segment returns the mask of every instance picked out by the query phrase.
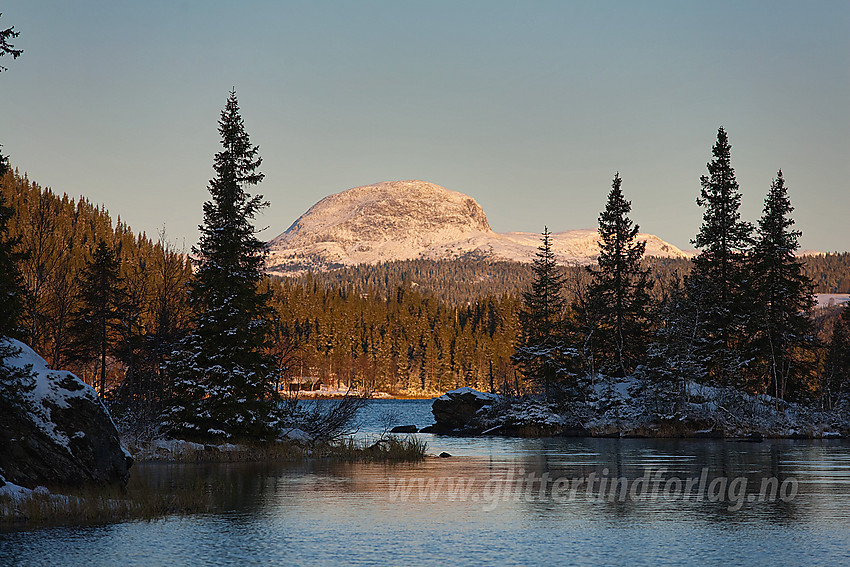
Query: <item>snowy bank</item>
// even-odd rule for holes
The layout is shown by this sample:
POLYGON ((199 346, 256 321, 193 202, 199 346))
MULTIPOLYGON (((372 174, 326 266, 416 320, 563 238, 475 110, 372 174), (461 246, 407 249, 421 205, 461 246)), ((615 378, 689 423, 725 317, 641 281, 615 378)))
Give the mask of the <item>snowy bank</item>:
POLYGON ((688 382, 679 396, 673 396, 639 375, 619 379, 599 376, 580 399, 551 401, 536 397, 503 398, 464 388, 464 394, 450 392, 433 400, 432 411, 437 422, 429 432, 470 435, 484 434, 533 437, 548 436, 655 437, 701 437, 757 440, 763 438, 816 438, 829 439, 850 437, 850 408, 842 406, 830 411, 823 411, 816 407, 785 401, 765 395, 754 396, 729 388, 719 388, 688 382))
POLYGON ((74 485, 88 482, 103 483, 127 483, 132 460, 121 446, 116 428, 107 410, 94 390, 70 372, 50 370, 47 363, 28 346, 16 340, 1 338, 0 345, 7 353, 0 369, 0 452, 0 489, 7 484, 31 488, 41 484, 56 485, 74 485))

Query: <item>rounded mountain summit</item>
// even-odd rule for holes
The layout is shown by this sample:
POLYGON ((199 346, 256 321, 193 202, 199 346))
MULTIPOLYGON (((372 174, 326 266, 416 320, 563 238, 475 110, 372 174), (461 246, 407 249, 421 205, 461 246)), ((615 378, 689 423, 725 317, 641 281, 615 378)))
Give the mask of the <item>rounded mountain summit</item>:
MULTIPOLYGON (((267 271, 272 274, 287 275, 351 265, 413 259, 444 260, 470 258, 531 262, 541 239, 537 233, 496 233, 490 227, 483 209, 472 197, 431 183, 417 180, 383 182, 354 188, 325 197, 300 217, 283 233, 271 240, 267 271)), ((591 263, 598 254, 598 236, 595 228, 553 233, 553 249, 562 261, 591 263)), ((647 241, 646 254, 652 256, 685 257, 681 250, 653 235, 639 233, 638 238, 647 241)))

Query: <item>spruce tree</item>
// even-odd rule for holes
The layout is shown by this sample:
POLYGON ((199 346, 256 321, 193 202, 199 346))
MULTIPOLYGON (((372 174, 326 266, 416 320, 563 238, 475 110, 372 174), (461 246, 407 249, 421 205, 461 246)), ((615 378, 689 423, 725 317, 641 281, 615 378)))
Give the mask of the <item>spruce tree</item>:
POLYGON ((841 400, 850 401, 850 303, 841 308, 841 313, 835 322, 827 354, 823 382, 821 386, 822 404, 825 409, 833 409, 841 400))
POLYGON ((72 360, 88 363, 97 362, 97 377, 95 383, 102 398, 106 393, 107 359, 115 354, 115 350, 119 337, 119 328, 124 312, 124 283, 119 273, 119 261, 115 252, 102 238, 82 272, 79 298, 80 306, 73 315, 70 330, 71 339, 69 349, 72 360))
POLYGON ((542 385, 547 399, 549 398, 553 385, 558 382, 565 369, 564 360, 567 353, 563 340, 563 323, 566 304, 562 294, 564 281, 564 277, 557 263, 551 244, 551 234, 545 226, 532 268, 535 276, 530 289, 523 293, 523 306, 519 316, 521 329, 519 343, 511 359, 519 366, 526 378, 542 385))
POLYGON ((270 313, 268 294, 260 291, 267 246, 256 237, 252 219, 267 204, 260 195, 251 196, 245 190, 261 182, 259 147, 251 144, 241 116, 235 90, 231 92, 219 121, 222 150, 214 155, 215 178, 208 183, 211 200, 204 203, 204 221, 198 246, 193 248, 197 269, 190 287, 190 301, 195 313, 195 330, 182 344, 171 365, 174 378, 175 402, 167 419, 171 435, 203 439, 264 438, 273 435, 275 366, 267 353, 270 313))
POLYGON ((752 254, 753 280, 756 293, 750 346, 756 373, 753 389, 784 399, 789 389, 798 389, 807 369, 807 355, 813 345, 812 327, 809 315, 813 300, 811 279, 805 274, 803 262, 796 258, 801 232, 791 229, 795 222, 788 215, 794 210, 789 199, 781 169, 772 183, 764 203, 763 214, 758 223, 757 236, 752 254))
POLYGON ((693 269, 687 281, 690 298, 707 302, 698 309, 703 318, 700 328, 702 333, 702 350, 699 354, 712 381, 719 385, 740 385, 745 359, 745 327, 749 319, 753 297, 751 272, 746 262, 746 254, 751 245, 752 225, 740 219, 741 195, 731 163, 731 148, 725 131, 722 127, 718 130, 716 142, 713 147, 713 159, 707 165, 709 175, 701 177, 701 192, 696 204, 704 207, 703 222, 697 235, 691 242, 701 251, 693 261, 693 269))
POLYGON ((635 240, 640 228, 629 217, 631 202, 625 199, 621 189, 622 181, 618 172, 614 178, 605 209, 599 216, 600 253, 597 262, 597 269, 588 268, 593 278, 587 294, 595 300, 590 305, 595 312, 591 318, 596 324, 596 335, 595 344, 599 369, 607 373, 619 376, 628 375, 643 358, 646 351, 650 327, 649 315, 651 300, 649 292, 654 284, 648 280, 648 270, 641 268, 641 262, 647 243, 635 240))
MULTIPOLYGON (((5 195, 0 191, 0 415, 13 415, 26 401, 24 394, 35 388, 35 380, 28 370, 7 366, 7 359, 19 355, 20 351, 8 338, 20 334, 20 319, 23 311, 25 291, 24 283, 20 268, 20 262, 27 256, 19 251, 20 238, 9 235, 9 225, 15 214, 15 210, 6 204, 5 195)), ((0 180, 7 174, 9 167, 8 158, 0 153, 0 180)), ((5 47, 7 35, 11 29, 0 32, 0 48, 5 47)))

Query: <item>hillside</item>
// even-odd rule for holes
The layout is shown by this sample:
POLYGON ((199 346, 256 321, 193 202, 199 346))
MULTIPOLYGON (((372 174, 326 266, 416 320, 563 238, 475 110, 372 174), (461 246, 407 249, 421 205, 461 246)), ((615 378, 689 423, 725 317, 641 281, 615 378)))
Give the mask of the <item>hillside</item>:
MULTIPOLYGON (((315 272, 346 266, 408 260, 431 260, 480 259, 529 263, 533 260, 540 241, 540 234, 520 232, 497 233, 492 230, 481 206, 471 197, 428 182, 410 180, 386 182, 353 188, 324 198, 295 221, 286 231, 270 241, 269 274, 294 275, 308 271, 315 272)), ((552 234, 553 249, 562 262, 590 264, 598 253, 598 236, 595 229, 581 229, 552 234)), ((654 235, 641 233, 639 239, 647 242, 647 256, 686 258, 685 253, 654 235)))

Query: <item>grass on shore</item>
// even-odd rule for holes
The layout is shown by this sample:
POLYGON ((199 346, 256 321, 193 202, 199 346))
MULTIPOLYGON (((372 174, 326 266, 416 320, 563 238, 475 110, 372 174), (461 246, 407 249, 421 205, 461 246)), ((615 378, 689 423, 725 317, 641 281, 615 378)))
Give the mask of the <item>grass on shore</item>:
MULTIPOLYGON (((67 494, 36 491, 30 496, 15 498, 0 494, 0 530, 28 529, 56 525, 96 525, 132 520, 154 520, 172 515, 181 516, 212 512, 239 500, 243 487, 233 480, 216 480, 215 476, 196 475, 193 480, 180 484, 170 482, 156 486, 132 474, 127 487, 111 486, 91 486, 71 491, 58 490, 67 494)), ((386 436, 375 440, 358 440, 350 437, 338 442, 303 445, 288 442, 252 443, 229 446, 223 451, 221 447, 187 444, 167 455, 154 453, 142 462, 161 460, 176 466, 196 468, 231 463, 248 468, 248 474, 263 475, 262 467, 315 459, 344 462, 415 462, 425 458, 426 443, 415 437, 386 436)))
POLYGON ((184 515, 214 511, 216 498, 213 491, 207 486, 173 486, 167 491, 155 490, 131 478, 128 488, 115 486, 99 487, 93 486, 74 490, 72 494, 34 493, 30 496, 14 499, 8 496, 0 496, 0 529, 26 529, 56 525, 96 525, 131 520, 152 520, 171 515, 184 515))
POLYGON ((272 441, 264 443, 252 442, 225 445, 203 445, 192 443, 175 443, 169 451, 165 449, 149 448, 133 452, 139 462, 152 461, 163 461, 193 463, 262 462, 283 462, 302 461, 306 459, 325 459, 349 462, 415 462, 424 459, 428 444, 415 436, 384 435, 376 439, 357 439, 353 437, 344 437, 339 440, 304 444, 296 442, 282 441, 272 441))
POLYGON ((348 462, 415 462, 423 460, 426 454, 427 443, 417 437, 411 436, 406 437, 388 436, 383 436, 375 440, 364 439, 360 440, 350 437, 346 438, 340 442, 314 448, 314 457, 337 459, 348 462))

